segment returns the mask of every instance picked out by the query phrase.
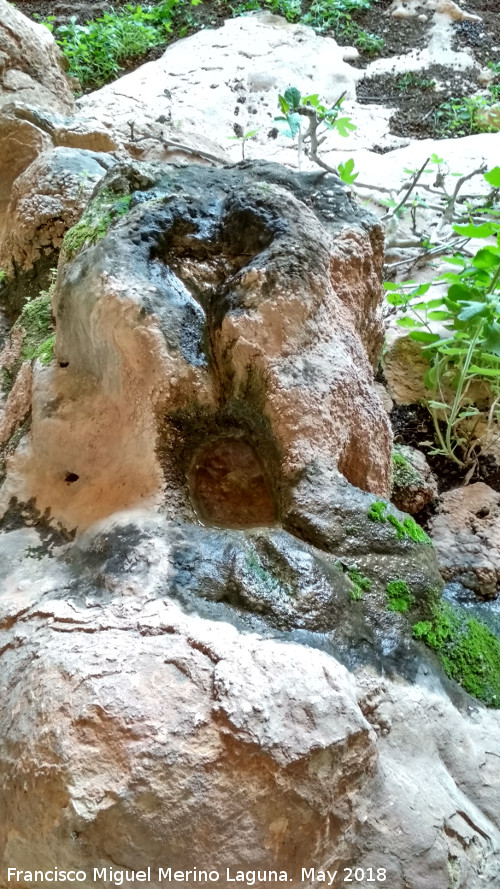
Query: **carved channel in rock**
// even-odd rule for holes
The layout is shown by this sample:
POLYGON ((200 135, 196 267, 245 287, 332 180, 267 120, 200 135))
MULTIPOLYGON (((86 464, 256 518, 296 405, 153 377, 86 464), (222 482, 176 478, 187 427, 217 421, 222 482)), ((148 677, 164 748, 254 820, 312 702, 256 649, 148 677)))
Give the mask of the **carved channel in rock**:
POLYGON ((191 469, 190 487, 193 503, 200 517, 205 521, 226 527, 241 528, 273 524, 276 519, 276 510, 266 471, 262 462, 253 447, 242 438, 232 437, 225 437, 212 442, 200 449, 195 456, 191 469))

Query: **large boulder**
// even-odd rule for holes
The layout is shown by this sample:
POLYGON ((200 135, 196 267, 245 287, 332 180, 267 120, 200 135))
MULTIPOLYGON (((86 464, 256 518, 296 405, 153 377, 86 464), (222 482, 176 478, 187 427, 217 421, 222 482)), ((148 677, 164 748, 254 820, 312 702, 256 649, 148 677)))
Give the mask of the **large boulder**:
POLYGON ((498 716, 468 709, 471 700, 412 637, 412 622, 430 617, 442 585, 433 548, 421 528, 385 500, 391 478, 391 436, 387 416, 372 383, 380 332, 382 238, 378 222, 354 203, 336 177, 313 173, 296 176, 281 166, 251 162, 218 169, 133 163, 117 164, 106 174, 80 221, 65 236, 52 300, 56 341, 52 360, 48 298, 22 313, 3 354, 14 381, 3 417, 0 560, 0 861, 17 872, 2 887, 30 884, 29 869, 81 869, 81 886, 114 885, 125 868, 135 888, 149 866, 154 889, 164 884, 158 868, 217 870, 220 889, 232 886, 238 871, 271 886, 273 870, 296 889, 317 886, 326 870, 361 867, 359 885, 370 889, 374 871, 395 889, 449 889, 450 873, 470 889, 499 878, 498 777, 490 759, 498 753, 498 716), (452 726, 457 746, 444 743, 446 727, 452 726), (26 360, 25 337, 40 360, 26 360))
MULTIPOLYGON (((205 548, 194 536, 191 564, 182 549, 190 545, 189 528, 181 542, 179 526, 144 511, 113 517, 70 542, 28 508, 23 528, 14 515, 0 536, 0 852, 2 889, 30 884, 26 871, 82 869, 81 886, 94 887, 96 867, 103 885, 113 885, 127 869, 129 884, 138 889, 142 880, 130 874, 151 867, 150 887, 160 889, 159 868, 185 871, 205 868, 220 872, 214 885, 229 889, 238 872, 284 871, 292 889, 320 886, 318 871, 357 867, 361 889, 373 886, 373 872, 394 889, 449 889, 449 885, 478 889, 500 879, 499 717, 454 694, 455 706, 431 663, 416 655, 411 685, 396 669, 386 680, 363 662, 364 645, 358 644, 356 674, 341 666, 331 634, 272 628, 265 615, 255 616, 242 601, 206 603, 186 593, 180 575, 196 574, 196 560, 209 577, 205 548), (6 881, 7 867, 23 872, 6 881)), ((265 601, 267 576, 261 567, 260 592, 265 601)), ((224 551, 214 532, 214 547, 223 563, 224 551)), ((322 600, 315 578, 311 599, 322 600)), ((393 635, 386 629, 384 647, 389 649, 393 635)), ((308 571, 303 551, 294 557, 308 571)))
POLYGON ((68 79, 64 72, 62 55, 48 29, 30 20, 6 0, 0 0, 0 239, 4 222, 3 217, 10 194, 12 183, 41 152, 52 145, 51 138, 44 127, 29 119, 22 113, 26 106, 49 110, 53 113, 67 114, 73 112, 74 102, 68 79))
MULTIPOLYGON (((374 217, 361 213, 337 180, 322 173, 296 176, 280 166, 251 163, 220 170, 119 164, 105 177, 86 215, 67 235, 54 295, 57 362, 35 374, 32 446, 24 456, 21 500, 36 497, 38 506, 69 526, 81 526, 149 497, 165 500, 175 508, 193 514, 185 479, 196 486, 201 512, 219 520, 209 478, 214 463, 236 467, 262 478, 263 498, 249 524, 287 513, 289 493, 307 467, 326 460, 358 488, 384 496, 389 493, 391 433, 388 418, 373 387, 372 361, 380 343, 382 232, 374 217), (224 457, 205 448, 221 436, 230 441, 244 438, 250 452, 237 442, 224 457), (79 477, 68 498, 67 472, 79 477), (268 487, 273 505, 263 505, 268 487)), ((236 497, 235 510, 243 508, 237 485, 224 502, 236 497)))

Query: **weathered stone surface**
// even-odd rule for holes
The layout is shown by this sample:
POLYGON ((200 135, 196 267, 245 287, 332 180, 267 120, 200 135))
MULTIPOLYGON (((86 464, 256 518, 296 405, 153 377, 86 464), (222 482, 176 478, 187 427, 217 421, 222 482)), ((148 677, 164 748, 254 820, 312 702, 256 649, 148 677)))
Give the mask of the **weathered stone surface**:
POLYGON ((10 277, 15 269, 17 274, 30 271, 40 258, 52 254, 54 265, 57 265, 57 255, 65 231, 77 222, 96 184, 114 163, 114 158, 84 150, 63 148, 57 148, 40 154, 24 173, 19 176, 13 185, 5 220, 5 237, 0 243, 0 266, 10 277))
POLYGON ((391 499, 400 510, 412 514, 416 514, 433 500, 438 494, 437 481, 423 453, 416 448, 400 445, 395 445, 393 455, 393 485, 391 499))
POLYGON ((3 215, 12 184, 40 152, 51 145, 50 139, 44 131, 26 120, 18 119, 15 109, 28 105, 58 113, 67 113, 73 111, 74 103, 68 80, 63 69, 61 53, 48 29, 30 20, 5 0, 0 0, 0 239, 2 233, 3 215))
MULTIPOLYGON (((169 509, 193 512, 184 481, 199 448, 222 436, 243 437, 265 463, 279 513, 283 512, 287 489, 303 468, 320 458, 335 462, 352 484, 383 495, 389 487, 391 435, 387 416, 372 386, 373 375, 367 355, 380 340, 380 274, 382 258, 381 232, 373 217, 363 216, 335 179, 317 173, 296 177, 279 166, 251 163, 219 171, 206 168, 118 167, 103 180, 99 200, 131 200, 131 211, 113 225, 106 237, 61 267, 55 292, 56 358, 64 367, 36 371, 31 450, 23 464, 22 501, 35 495, 38 505, 72 527, 81 526, 146 497, 163 498, 162 474, 167 483, 169 509), (79 483, 68 500, 66 472, 78 474, 79 483), (94 421, 99 432, 90 448, 83 444, 94 421)), ((77 230, 86 235, 86 216, 77 230)), ((98 208, 92 224, 99 224, 98 208)))
POLYGON ((449 491, 441 495, 437 514, 430 521, 430 532, 438 554, 441 571, 446 580, 455 580, 484 598, 494 598, 500 593, 500 495, 481 481, 466 487, 449 491))
POLYGON ((47 28, 29 19, 6 0, 0 0, 0 106, 16 101, 58 111, 71 111, 73 107, 73 97, 63 67, 63 57, 52 36, 47 28))
MULTIPOLYGON (((59 868, 78 867, 89 873, 82 886, 93 887, 93 867, 136 870, 152 865, 152 886, 159 887, 157 867, 219 869, 221 889, 230 887, 225 870, 285 869, 295 888, 318 885, 301 868, 383 867, 393 889, 449 889, 450 867, 468 889, 481 889, 485 878, 492 887, 500 874, 498 713, 475 708, 460 713, 447 698, 437 673, 421 659, 415 685, 382 679, 366 667, 353 676, 331 655, 327 636, 274 630, 236 604, 213 602, 198 610, 194 597, 179 604, 175 578, 180 548, 179 527, 147 512, 114 517, 62 548, 55 532, 22 528, 0 534, 0 807, 0 858, 3 867, 46 868, 53 859, 59 868)), ((191 541, 203 571, 210 572, 196 534, 191 541)), ((222 557, 221 545, 214 535, 213 550, 222 557)))

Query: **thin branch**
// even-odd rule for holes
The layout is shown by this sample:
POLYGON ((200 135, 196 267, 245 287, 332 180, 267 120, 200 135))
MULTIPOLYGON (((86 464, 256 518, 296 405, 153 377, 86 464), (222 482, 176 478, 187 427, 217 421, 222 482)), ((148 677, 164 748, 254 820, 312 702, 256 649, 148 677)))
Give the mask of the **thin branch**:
POLYGON ((424 171, 425 168, 431 157, 428 157, 422 166, 417 172, 414 176, 410 185, 410 186, 401 200, 398 205, 382 217, 382 220, 389 218, 394 217, 401 208, 402 208, 409 198, 410 195, 424 171))

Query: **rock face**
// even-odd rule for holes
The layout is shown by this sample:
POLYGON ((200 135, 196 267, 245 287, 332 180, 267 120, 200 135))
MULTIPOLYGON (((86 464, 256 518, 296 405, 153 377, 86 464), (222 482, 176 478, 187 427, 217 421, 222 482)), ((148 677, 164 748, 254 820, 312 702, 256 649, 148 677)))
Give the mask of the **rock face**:
POLYGON ((31 21, 5 0, 0 0, 0 238, 2 233, 4 211, 10 195, 10 189, 17 176, 36 158, 38 154, 52 144, 43 124, 43 110, 64 114, 72 111, 74 103, 68 81, 63 71, 62 56, 47 28, 31 21), (26 105, 39 109, 41 125, 37 125, 26 113, 26 105))
POLYGON ((40 154, 16 180, 12 188, 10 200, 6 210, 4 238, 0 242, 0 267, 13 279, 9 289, 10 308, 21 308, 24 300, 29 296, 38 296, 39 290, 47 286, 49 269, 57 266, 58 256, 63 236, 69 227, 77 222, 97 183, 115 162, 110 156, 81 149, 55 148, 40 154))
MULTIPOLYGON (((55 861, 60 869, 78 868, 87 872, 82 887, 94 887, 93 867, 135 871, 152 866, 151 886, 159 888, 158 867, 218 869, 220 889, 230 889, 226 871, 284 869, 293 888, 318 886, 309 869, 376 868, 384 868, 392 889, 449 889, 451 873, 459 886, 477 889, 500 880, 500 792, 498 714, 467 706, 467 698, 457 698, 462 713, 451 703, 432 666, 416 655, 413 684, 383 680, 366 665, 352 676, 332 655, 331 634, 272 629, 265 614, 253 615, 241 601, 204 603, 187 593, 181 575, 197 575, 188 565, 188 545, 208 578, 211 570, 195 527, 181 532, 165 518, 142 512, 113 518, 65 545, 54 529, 5 526, 0 538, 0 808, 0 858, 4 875, 7 866, 35 870, 55 861)), ((214 536, 213 549, 225 561, 219 532, 203 529, 214 536)), ((295 556, 310 575, 304 546, 295 556)), ((260 598, 264 600, 266 576, 260 572, 260 598)), ((322 601, 315 578, 311 600, 322 601)), ((386 628, 384 646, 391 645, 391 632, 386 628)), ((2 889, 25 881, 3 881, 2 889)))
MULTIPOLYGON (((382 234, 374 218, 361 215, 334 177, 312 174, 296 177, 276 165, 248 164, 219 171, 193 167, 182 169, 128 165, 115 168, 104 181, 90 211, 65 239, 68 262, 61 265, 53 304, 56 321, 56 364, 35 373, 32 446, 22 459, 23 491, 8 486, 9 494, 26 501, 32 496, 68 527, 81 526, 148 497, 163 498, 163 478, 167 483, 169 508, 192 515, 191 501, 207 516, 209 486, 199 492, 200 460, 209 459, 204 473, 218 472, 203 450, 213 439, 241 439, 263 464, 262 487, 268 488, 279 515, 286 514, 289 492, 304 469, 319 460, 334 464, 355 486, 384 496, 389 486, 391 435, 387 416, 372 386, 373 373, 367 355, 380 341, 379 307, 382 234), (119 217, 105 238, 73 255, 78 248, 104 233, 114 214, 119 217), (91 447, 84 444, 91 422, 97 423, 91 447), (68 499, 67 472, 79 476, 68 499)), ((234 451, 235 466, 221 470, 232 477, 233 496, 249 502, 245 488, 254 485, 254 467, 234 451)), ((260 524, 264 517, 255 515, 250 524, 260 524)))
POLYGON ((423 453, 415 448, 399 445, 395 445, 393 453, 393 477, 392 500, 398 508, 411 514, 417 513, 437 497, 438 489, 436 479, 423 453))
POLYGON ((500 495, 481 481, 466 487, 453 490, 441 495, 438 514, 432 518, 430 526, 432 538, 438 553, 441 571, 445 579, 457 581, 480 596, 486 598, 495 598, 500 591, 500 495))

